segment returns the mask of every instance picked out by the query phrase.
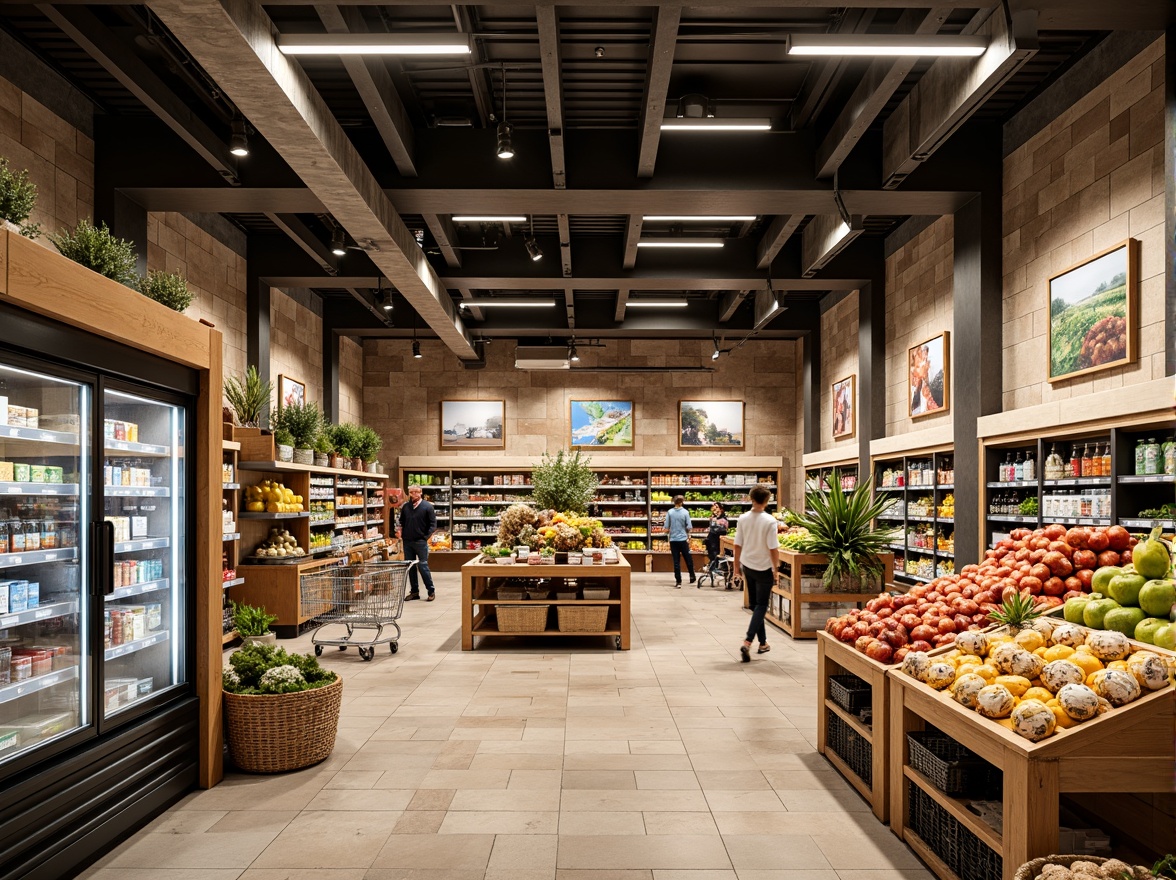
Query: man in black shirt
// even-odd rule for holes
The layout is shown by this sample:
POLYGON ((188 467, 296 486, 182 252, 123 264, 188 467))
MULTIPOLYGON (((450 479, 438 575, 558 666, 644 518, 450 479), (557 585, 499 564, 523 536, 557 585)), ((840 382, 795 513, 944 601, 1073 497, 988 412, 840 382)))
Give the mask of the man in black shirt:
POLYGON ((422 488, 418 485, 410 485, 409 490, 409 499, 400 508, 399 514, 400 522, 398 533, 402 540, 405 560, 417 560, 419 564, 409 570, 410 588, 406 600, 420 599, 417 572, 418 568, 427 590, 427 601, 433 601, 435 597, 434 585, 428 565, 428 540, 437 527, 436 515, 433 505, 422 497, 422 488))

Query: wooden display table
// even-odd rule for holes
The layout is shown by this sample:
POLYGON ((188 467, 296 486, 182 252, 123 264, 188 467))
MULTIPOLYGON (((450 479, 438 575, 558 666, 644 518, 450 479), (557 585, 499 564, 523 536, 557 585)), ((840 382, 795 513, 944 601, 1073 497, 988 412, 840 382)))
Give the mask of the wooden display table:
POLYGON ((609 565, 500 565, 483 561, 481 557, 462 565, 462 650, 473 650, 475 637, 583 636, 613 636, 617 649, 628 650, 630 646, 630 565, 622 553, 618 564, 609 565), (500 632, 497 627, 496 606, 525 604, 527 600, 499 601, 496 590, 514 578, 531 580, 542 578, 559 584, 561 579, 575 579, 582 586, 587 579, 610 589, 609 599, 541 600, 535 604, 555 605, 608 606, 607 622, 603 630, 590 632, 561 632, 551 619, 545 629, 528 632, 500 632))
MULTIPOLYGON (((1176 690, 1171 686, 1147 693, 1133 703, 1034 743, 956 703, 947 693, 937 691, 894 668, 890 670, 890 821, 893 832, 905 841, 942 880, 960 880, 910 827, 908 779, 1003 860, 1002 880, 1013 880, 1018 867, 1029 860, 1059 851, 1059 793, 1168 792, 1172 788, 1173 728, 1176 718, 1176 690), (1003 771, 1003 833, 997 832, 968 809, 965 801, 945 794, 909 765, 908 732, 923 729, 929 724, 1003 771)), ((1155 653, 1171 654, 1146 645, 1155 653)))
POLYGON ((827 615, 822 611, 811 620, 816 626, 806 626, 806 609, 811 607, 852 605, 857 608, 884 590, 886 573, 893 571, 893 554, 887 553, 879 555, 883 565, 883 581, 876 590, 840 593, 805 592, 803 566, 825 566, 828 558, 823 554, 806 554, 780 549, 780 582, 772 587, 772 595, 766 619, 777 626, 794 639, 813 638, 821 631, 828 617, 846 613, 847 607, 830 607, 827 615))
POLYGON ((871 805, 874 815, 882 822, 888 822, 890 808, 889 779, 890 746, 889 739, 889 698, 888 671, 897 667, 879 663, 823 631, 816 634, 818 651, 818 674, 817 721, 818 750, 871 805), (857 676, 869 686, 871 694, 871 724, 867 725, 855 714, 849 712, 830 698, 829 676, 847 674, 857 676), (840 754, 831 747, 827 736, 831 713, 869 744, 869 779, 865 779, 849 765, 849 756, 840 754))

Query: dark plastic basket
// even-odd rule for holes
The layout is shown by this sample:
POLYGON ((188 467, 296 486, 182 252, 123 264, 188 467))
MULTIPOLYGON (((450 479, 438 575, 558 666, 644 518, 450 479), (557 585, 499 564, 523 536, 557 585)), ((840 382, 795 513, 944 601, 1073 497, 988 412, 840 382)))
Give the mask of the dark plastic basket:
POLYGON ((907 733, 910 766, 921 773, 937 788, 945 793, 954 795, 987 791, 991 783, 991 765, 965 747, 938 731, 924 730, 907 733))
POLYGON ((962 828, 961 839, 961 869, 959 873, 962 880, 1001 880, 1003 869, 1003 858, 969 830, 962 828))
POLYGON ((862 781, 867 787, 872 785, 872 749, 871 744, 835 713, 829 712, 827 716, 826 731, 826 748, 834 752, 862 781))
POLYGON ((830 699, 847 711, 854 714, 859 714, 864 709, 872 708, 872 689, 869 684, 857 676, 850 674, 838 674, 829 676, 828 681, 828 690, 830 699))
POLYGON ((909 827, 958 877, 962 872, 963 854, 960 842, 961 833, 966 833, 966 829, 917 785, 908 779, 909 807, 909 827))

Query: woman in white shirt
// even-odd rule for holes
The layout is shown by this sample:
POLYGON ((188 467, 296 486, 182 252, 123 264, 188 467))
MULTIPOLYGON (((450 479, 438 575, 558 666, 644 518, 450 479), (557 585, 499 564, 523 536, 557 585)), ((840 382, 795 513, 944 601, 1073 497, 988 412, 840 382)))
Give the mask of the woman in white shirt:
POLYGON ((743 572, 753 612, 746 637, 740 649, 741 662, 750 662, 750 650, 753 640, 759 638, 758 654, 770 651, 766 636, 765 618, 772 586, 776 581, 779 563, 778 530, 776 520, 764 510, 771 497, 770 491, 763 485, 757 485, 749 492, 753 508, 739 517, 734 542, 734 567, 743 572))

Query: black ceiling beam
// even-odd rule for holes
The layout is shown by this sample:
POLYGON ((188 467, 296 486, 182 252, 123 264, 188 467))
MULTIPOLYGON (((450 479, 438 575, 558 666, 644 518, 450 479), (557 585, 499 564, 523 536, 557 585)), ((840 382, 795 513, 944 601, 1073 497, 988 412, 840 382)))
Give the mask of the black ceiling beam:
POLYGON ((664 116, 681 14, 681 9, 673 6, 654 7, 642 110, 640 120, 637 171, 638 177, 648 178, 653 176, 660 140, 661 124, 664 116))
POLYGON ((805 214, 783 214, 774 217, 769 227, 764 233, 757 245, 756 254, 756 266, 762 269, 769 267, 773 261, 804 219, 805 214))

